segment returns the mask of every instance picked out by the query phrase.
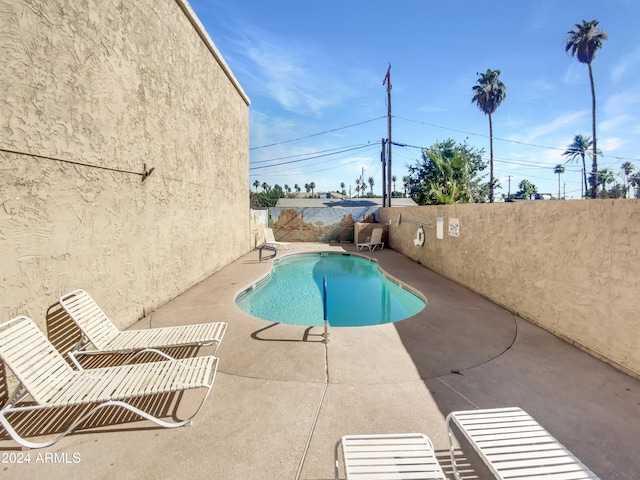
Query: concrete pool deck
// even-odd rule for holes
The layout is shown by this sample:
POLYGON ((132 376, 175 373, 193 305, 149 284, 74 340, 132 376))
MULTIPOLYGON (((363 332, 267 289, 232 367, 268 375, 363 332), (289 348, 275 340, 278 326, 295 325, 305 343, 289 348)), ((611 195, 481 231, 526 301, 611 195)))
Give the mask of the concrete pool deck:
MULTIPOLYGON (((271 260, 259 262, 257 250, 249 253, 175 298, 131 328, 142 328, 225 320, 229 327, 217 354, 221 361, 213 391, 191 427, 161 430, 148 421, 76 431, 49 448, 29 451, 32 461, 20 464, 9 453, 22 453, 11 440, 0 440, 3 478, 126 478, 293 479, 314 480, 334 478, 334 449, 339 437, 346 434, 420 432, 430 436, 447 477, 452 478, 444 417, 452 410, 521 406, 602 479, 629 479, 638 477, 640 464, 637 446, 640 435, 640 381, 626 375, 461 286, 429 270, 392 250, 358 252, 376 259, 386 272, 424 293, 429 304, 421 313, 404 321, 379 326, 330 328, 329 344, 322 343, 322 328, 275 324, 249 316, 234 305, 235 295, 269 272, 271 260)), ((278 255, 320 250, 355 252, 354 245, 292 244, 278 255)), ((488 478, 476 459, 470 456, 465 478, 488 478)))

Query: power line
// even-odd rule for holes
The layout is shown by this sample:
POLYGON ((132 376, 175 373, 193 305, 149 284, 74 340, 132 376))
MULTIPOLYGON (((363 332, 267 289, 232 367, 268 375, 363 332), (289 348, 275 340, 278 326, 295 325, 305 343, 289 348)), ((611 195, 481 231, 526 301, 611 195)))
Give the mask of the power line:
POLYGON ((277 164, 266 165, 255 167, 250 167, 250 171, 273 167, 306 161, 328 156, 335 155, 351 151, 363 149, 372 146, 369 144, 359 146, 345 149, 331 153, 327 153, 318 155, 311 156, 306 158, 277 163, 277 164))
POLYGON ((316 133, 302 137, 300 137, 293 139, 277 142, 270 144, 250 148, 249 150, 255 150, 274 146, 292 142, 317 136, 335 132, 341 130, 361 125, 382 119, 388 117, 384 116, 379 117, 346 126, 340 127, 325 131, 316 133))
MULTIPOLYGON (((438 125, 422 121, 415 120, 397 116, 392 116, 395 118, 406 121, 425 125, 441 129, 452 131, 459 133, 486 138, 490 137, 485 134, 480 134, 438 125)), ((519 141, 500 138, 494 136, 493 139, 505 142, 527 146, 552 150, 562 151, 566 151, 566 149, 562 148, 536 144, 519 141)), ((618 160, 640 161, 640 159, 636 158, 631 158, 600 154, 599 158, 608 158, 618 160)), ((422 147, 407 145, 400 145, 397 146, 405 146, 413 148, 424 148, 422 147)))

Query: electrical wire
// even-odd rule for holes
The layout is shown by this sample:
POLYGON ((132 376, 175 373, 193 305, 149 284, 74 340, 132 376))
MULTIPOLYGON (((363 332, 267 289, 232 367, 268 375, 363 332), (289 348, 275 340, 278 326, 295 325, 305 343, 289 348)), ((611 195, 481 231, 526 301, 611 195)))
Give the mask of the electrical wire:
POLYGON ((331 153, 327 153, 313 156, 301 159, 294 160, 282 162, 276 164, 266 165, 255 167, 250 167, 249 171, 252 171, 266 168, 270 168, 279 166, 307 161, 329 156, 357 150, 360 150, 371 146, 370 144, 366 144, 355 147, 345 149, 331 153))
POLYGON ((249 148, 250 151, 274 146, 314 137, 350 128, 383 119, 388 117, 386 115, 353 124, 324 131, 305 136, 283 141, 273 143, 256 147, 249 148))

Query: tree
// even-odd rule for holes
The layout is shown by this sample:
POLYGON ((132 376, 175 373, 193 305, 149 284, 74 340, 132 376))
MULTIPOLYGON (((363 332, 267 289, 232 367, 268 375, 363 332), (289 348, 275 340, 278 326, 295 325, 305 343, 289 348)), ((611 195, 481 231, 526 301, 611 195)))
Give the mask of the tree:
POLYGON ((357 178, 355 181, 356 185, 355 189, 357 193, 358 198, 359 197, 360 185, 361 181, 360 178, 357 178))
POLYGON ((411 197, 418 203, 422 205, 427 204, 480 202, 485 201, 488 188, 481 183, 482 178, 477 174, 486 167, 486 163, 482 160, 483 151, 474 149, 466 144, 457 144, 452 138, 443 142, 439 142, 422 151, 422 160, 408 166, 409 175, 403 179, 411 197))
POLYGON ((297 183, 295 184, 294 185, 294 189, 297 193, 301 192, 301 188, 297 183))
POLYGON ((370 187, 370 192, 373 197, 373 188, 375 184, 375 180, 372 176, 368 178, 368 183, 370 187))
POLYGON ((256 193, 258 188, 261 184, 259 180, 255 180, 253 184, 254 188, 255 187, 256 191, 256 193))
POLYGON ((309 193, 311 189, 310 185, 307 182, 304 186, 306 192, 309 193))
POLYGON ((602 48, 604 41, 608 39, 606 32, 598 27, 598 20, 587 21, 583 19, 582 24, 575 24, 575 28, 567 33, 565 40, 565 51, 576 57, 580 63, 587 64, 588 68, 592 99, 592 160, 591 183, 591 197, 596 199, 597 181, 597 153, 596 120, 596 98, 592 67, 592 62, 597 51, 602 48))
POLYGON ((287 194, 289 194, 291 191, 291 189, 288 184, 285 184, 283 188, 284 188, 284 192, 287 194))
POLYGON ((554 168, 554 173, 558 175, 558 197, 556 198, 560 199, 561 197, 560 177, 565 171, 565 166, 561 164, 557 164, 554 168))
POLYGON ((314 190, 316 186, 317 185, 313 182, 312 181, 309 185, 309 188, 311 189, 311 193, 313 197, 314 195, 314 190))
POLYGON ((397 176, 395 175, 394 174, 391 178, 391 179, 393 183, 393 191, 391 195, 389 196, 393 197, 394 196, 393 193, 396 192, 396 188, 397 176))
POLYGON ((341 193, 344 197, 346 194, 346 186, 344 182, 341 182, 340 187, 341 189, 341 193))
POLYGON ((407 192, 410 186, 411 181, 411 177, 409 176, 403 176, 402 178, 404 190, 404 194, 405 198, 407 196, 407 192))
POLYGON ((597 185, 600 185, 602 189, 600 195, 603 199, 611 196, 615 197, 615 195, 608 195, 606 189, 607 189, 607 185, 615 182, 615 178, 613 173, 610 168, 604 168, 596 172, 596 181, 597 185))
POLYGON ((585 159, 585 155, 591 155, 589 148, 593 145, 590 137, 579 134, 574 137, 573 142, 568 146, 566 151, 562 155, 567 157, 566 162, 576 162, 577 164, 579 157, 582 161, 582 166, 584 193, 586 196, 587 188, 586 166, 585 159))
POLYGON ((531 200, 533 196, 537 193, 537 188, 531 181, 524 179, 519 183, 519 189, 516 193, 516 198, 527 199, 531 200))
POLYGON ((625 193, 624 197, 628 199, 628 192, 630 189, 630 185, 629 176, 635 171, 635 167, 631 162, 627 161, 621 165, 622 172, 624 176, 625 180, 625 193))
POLYGON ((278 199, 285 197, 284 191, 281 186, 277 184, 272 188, 266 183, 262 185, 263 191, 259 193, 254 191, 250 195, 250 205, 253 207, 263 208, 268 207, 274 207, 277 203, 278 199))
POLYGON ((497 109, 506 97, 506 93, 507 87, 499 78, 501 71, 488 69, 485 73, 479 73, 476 85, 473 88, 473 93, 472 102, 476 104, 480 110, 484 112, 488 117, 489 122, 490 144, 490 169, 489 192, 489 202, 492 203, 494 199, 494 177, 493 154, 493 138, 492 115, 497 109))

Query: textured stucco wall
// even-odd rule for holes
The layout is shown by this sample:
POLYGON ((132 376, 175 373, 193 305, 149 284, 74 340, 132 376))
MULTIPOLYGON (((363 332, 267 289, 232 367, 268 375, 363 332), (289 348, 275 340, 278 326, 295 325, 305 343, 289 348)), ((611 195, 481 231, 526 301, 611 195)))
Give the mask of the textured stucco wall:
POLYGON ((460 205, 381 209, 381 221, 390 222, 390 246, 408 256, 479 293, 636 376, 640 376, 640 318, 637 312, 637 300, 640 284, 637 262, 640 251, 640 202, 636 200, 592 200, 584 201, 525 202, 478 205, 460 205), (413 240, 418 226, 409 220, 425 223, 425 244, 421 247, 414 245, 413 240), (448 236, 449 218, 459 219, 459 237, 448 236), (443 218, 444 230, 443 240, 436 239, 437 217, 443 218), (399 213, 403 220, 396 226, 399 213))
POLYGON ((248 193, 248 99, 205 34, 198 30, 198 21, 188 17, 189 7, 176 0, 143 0, 132 2, 57 0, 0 1, 0 91, 0 210, 0 322, 18 314, 27 314, 43 326, 46 309, 62 294, 77 287, 87 289, 121 329, 251 249, 248 193), (29 154, 141 173, 144 165, 155 170, 143 183, 139 175, 90 167, 34 156, 29 154))

